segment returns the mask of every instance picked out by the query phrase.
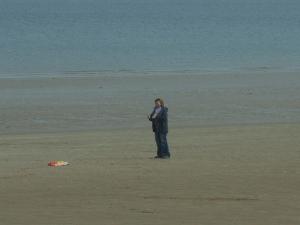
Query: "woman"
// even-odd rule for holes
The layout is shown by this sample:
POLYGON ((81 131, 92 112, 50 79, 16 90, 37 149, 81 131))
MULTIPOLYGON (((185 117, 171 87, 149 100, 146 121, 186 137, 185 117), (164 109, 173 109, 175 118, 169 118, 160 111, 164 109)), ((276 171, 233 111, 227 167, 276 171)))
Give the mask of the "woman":
POLYGON ((168 117, 167 112, 168 114, 168 108, 164 106, 164 102, 161 98, 157 98, 154 102, 155 102, 155 106, 152 112, 148 117, 148 118, 152 123, 152 129, 155 135, 155 139, 157 146, 157 156, 154 157, 156 158, 161 158, 165 159, 170 158, 170 154, 168 145, 167 141, 168 125, 168 117))

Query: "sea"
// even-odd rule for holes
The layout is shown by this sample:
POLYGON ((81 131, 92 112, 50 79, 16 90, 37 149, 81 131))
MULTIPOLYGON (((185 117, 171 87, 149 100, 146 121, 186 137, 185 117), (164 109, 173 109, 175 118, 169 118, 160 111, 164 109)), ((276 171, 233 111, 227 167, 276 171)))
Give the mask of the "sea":
POLYGON ((83 74, 110 72, 120 73, 161 72, 191 72, 270 71, 300 71, 300 1, 296 0, 0 0, 0 77, 42 75, 50 75, 83 74))

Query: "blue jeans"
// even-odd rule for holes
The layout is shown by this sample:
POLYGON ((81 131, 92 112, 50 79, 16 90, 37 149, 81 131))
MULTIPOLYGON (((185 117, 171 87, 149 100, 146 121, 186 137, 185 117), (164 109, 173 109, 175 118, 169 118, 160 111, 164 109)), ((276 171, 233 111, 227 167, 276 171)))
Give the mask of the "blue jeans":
POLYGON ((164 156, 170 157, 169 146, 168 148, 167 138, 167 134, 165 133, 161 133, 155 132, 155 139, 157 146, 157 156, 162 157, 166 157, 164 156))

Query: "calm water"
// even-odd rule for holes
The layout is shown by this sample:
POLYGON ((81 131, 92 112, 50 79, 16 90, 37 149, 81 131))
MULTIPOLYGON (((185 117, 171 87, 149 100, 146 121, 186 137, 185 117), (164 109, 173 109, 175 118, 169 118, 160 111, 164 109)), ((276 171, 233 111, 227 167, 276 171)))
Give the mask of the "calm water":
POLYGON ((195 70, 206 71, 274 69, 275 70, 298 70, 300 59, 300 1, 295 0, 162 0, 33 0, 0 0, 0 74, 6 76, 10 74, 51 73, 77 71, 150 71, 195 70))

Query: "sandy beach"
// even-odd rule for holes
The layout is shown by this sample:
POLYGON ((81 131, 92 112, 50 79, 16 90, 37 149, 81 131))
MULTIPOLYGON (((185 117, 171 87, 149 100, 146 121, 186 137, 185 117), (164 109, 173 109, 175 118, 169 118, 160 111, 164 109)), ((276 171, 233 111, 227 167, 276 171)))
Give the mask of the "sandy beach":
POLYGON ((58 134, 6 135, 1 137, 0 205, 1 215, 1 224, 108 224, 215 224, 266 225, 299 224, 300 191, 299 168, 300 125, 280 124, 276 125, 263 125, 174 129, 169 136, 173 156, 171 160, 152 160, 154 146, 150 130, 138 129, 134 131, 90 132, 58 134), (51 159, 68 160, 72 165, 59 168, 49 168, 46 163, 51 159))
POLYGON ((82 72, 66 74, 16 77, 0 77, 0 134, 80 131, 122 129, 149 128, 149 122, 145 119, 152 110, 154 98, 163 97, 170 109, 169 116, 171 128, 184 127, 214 126, 238 124, 285 123, 300 123, 300 89, 299 72, 257 72, 241 73, 237 72, 219 73, 200 73, 186 71, 188 72, 163 72, 135 73, 130 72, 112 73, 82 72))
MULTIPOLYGON (((0 225, 300 225, 300 17, 300 0, 97 0, 0 0, 0 225), (154 124, 155 131, 166 131, 166 111, 168 116, 170 159, 162 159, 169 154, 161 147, 158 153, 149 116, 153 111, 154 101, 161 97, 167 108, 157 109, 154 124), (66 166, 50 167, 52 161, 67 161, 66 166)), ((166 146, 164 134, 155 136, 161 146, 166 146)))
POLYGON ((299 99, 300 88, 298 74, 275 75, 264 73, 245 76, 240 74, 226 75, 187 75, 161 76, 159 84, 155 75, 133 76, 101 76, 52 78, 2 78, 0 84, 1 99, 0 174, 0 224, 45 225, 61 224, 80 225, 104 224, 111 225, 171 224, 176 225, 188 224, 223 225, 298 225, 300 221, 300 160, 299 156, 300 138, 299 99), (154 160, 155 147, 153 136, 146 116, 152 106, 152 101, 157 95, 165 97, 170 111, 170 128, 169 139, 172 156, 170 160, 154 160), (64 160, 70 162, 69 166, 54 168, 46 166, 50 160, 64 160))

